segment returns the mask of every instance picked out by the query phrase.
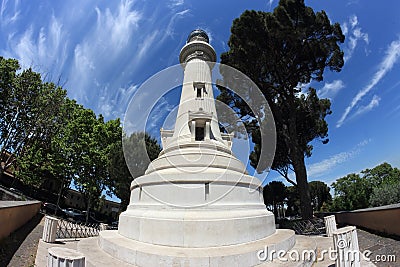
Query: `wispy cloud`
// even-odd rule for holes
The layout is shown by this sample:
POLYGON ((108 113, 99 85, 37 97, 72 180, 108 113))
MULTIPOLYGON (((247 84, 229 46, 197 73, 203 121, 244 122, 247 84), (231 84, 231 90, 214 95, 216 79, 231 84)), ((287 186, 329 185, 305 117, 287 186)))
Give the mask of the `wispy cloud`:
POLYGON ((177 20, 177 19, 181 18, 190 13, 190 11, 189 9, 185 9, 185 10, 180 11, 173 14, 170 19, 166 28, 164 31, 164 35, 161 38, 160 43, 164 42, 167 37, 173 37, 174 33, 174 27, 177 20))
POLYGON ((111 6, 106 8, 94 7, 96 18, 90 25, 93 30, 87 32, 79 42, 75 45, 72 65, 69 72, 70 79, 68 85, 72 89, 70 94, 84 104, 86 104, 94 98, 99 99, 98 103, 93 103, 92 106, 98 112, 102 112, 107 117, 116 113, 121 114, 120 106, 114 99, 120 99, 118 95, 123 91, 117 89, 130 86, 127 82, 128 78, 121 74, 131 75, 136 70, 136 66, 141 64, 141 59, 151 44, 146 41, 149 37, 148 30, 140 32, 140 29, 143 18, 143 11, 139 8, 135 6, 133 1, 126 1, 122 0, 115 7, 111 6))
POLYGON ((168 117, 169 113, 175 109, 177 105, 174 105, 168 102, 168 100, 164 97, 160 97, 158 102, 154 104, 153 108, 147 119, 146 126, 146 131, 147 131, 156 135, 158 135, 158 133, 161 127, 163 127, 165 119, 168 117))
MULTIPOLYGON (((123 115, 128 103, 138 85, 154 73, 149 66, 154 64, 158 66, 156 55, 163 57, 170 57, 171 51, 165 51, 165 44, 168 39, 173 39, 177 36, 174 32, 178 21, 190 14, 190 10, 185 7, 185 0, 172 0, 156 4, 143 1, 126 0, 98 2, 96 7, 89 1, 84 1, 72 6, 66 2, 52 2, 44 8, 33 4, 24 6, 18 1, 12 1, 2 0, 0 8, 0 25, 6 44, 0 52, 4 57, 9 57, 18 59, 23 68, 32 67, 36 71, 46 75, 49 80, 60 80, 68 91, 68 95, 87 107, 92 109, 97 113, 101 112, 108 119, 114 118, 116 114, 123 115), (34 12, 32 19, 19 19, 28 17, 27 12, 34 12)), ((167 67, 166 63, 160 67, 167 67)))
POLYGON ((61 75, 62 69, 67 59, 68 34, 64 30, 62 23, 53 15, 46 26, 43 26, 37 30, 31 24, 20 36, 12 33, 8 36, 8 41, 12 50, 2 51, 2 54, 8 57, 14 57, 18 58, 23 68, 34 67, 42 72, 42 74, 61 75))
POLYGON ((356 116, 366 113, 370 111, 374 108, 378 106, 381 99, 379 96, 375 95, 374 95, 372 99, 368 105, 364 106, 360 106, 353 116, 355 117, 356 116))
MULTIPOLYGON (((90 99, 95 95, 101 98, 96 107, 100 111, 112 115, 119 114, 127 108, 127 103, 117 102, 113 99, 129 99, 131 95, 120 96, 124 90, 116 90, 116 88, 128 88, 131 80, 152 55, 160 49, 168 37, 172 37, 176 21, 186 15, 190 11, 186 9, 182 10, 176 9, 170 10, 170 14, 162 22, 159 17, 158 11, 148 14, 147 6, 138 6, 132 1, 121 1, 116 9, 96 7, 96 23, 95 30, 86 36, 76 47, 75 51, 81 53, 75 53, 74 62, 74 69, 71 70, 72 84, 85 89, 73 91, 79 99, 90 99), (93 87, 94 91, 85 90, 93 87)), ((184 3, 175 1, 175 8, 184 3)), ((134 81, 135 85, 144 81, 134 81)))
POLYGON ((275 1, 273 0, 268 0, 267 3, 267 10, 271 10, 273 2, 275 1))
POLYGON ((358 92, 356 96, 353 99, 349 106, 346 108, 344 113, 340 119, 337 123, 336 127, 341 127, 351 111, 356 105, 369 91, 373 89, 373 88, 392 68, 394 64, 398 61, 400 54, 400 38, 392 42, 387 49, 384 57, 380 63, 378 69, 375 73, 372 78, 366 86, 358 92))
POLYGON ((372 140, 366 139, 359 143, 353 148, 351 150, 339 153, 319 162, 312 164, 308 165, 307 172, 308 176, 312 179, 312 178, 319 177, 328 173, 339 165, 348 161, 353 158, 360 153, 361 149, 371 141, 372 140))
POLYGON ((5 26, 9 24, 11 24, 15 22, 21 17, 21 13, 19 9, 19 8, 20 0, 14 1, 10 4, 8 0, 3 0, 1 4, 0 11, 0 25, 4 27, 5 26), (11 7, 11 5, 13 2, 15 6, 11 7))
POLYGON ((169 5, 170 8, 175 8, 183 5, 184 4, 184 0, 170 0, 169 5))
POLYGON ((138 23, 142 17, 141 12, 133 8, 133 1, 121 1, 116 12, 114 12, 109 8, 102 12, 99 8, 96 8, 97 18, 97 28, 96 35, 103 41, 111 42, 110 44, 117 52, 122 49, 125 48, 133 34, 138 27, 138 23))
POLYGON ((342 80, 334 80, 333 82, 329 83, 325 83, 323 87, 318 91, 318 94, 320 98, 334 98, 339 91, 345 87, 345 85, 342 80))
POLYGON ((352 15, 347 22, 345 22, 340 26, 342 26, 342 30, 345 36, 347 36, 347 40, 348 40, 346 48, 344 49, 345 55, 344 53, 344 58, 345 62, 349 60, 352 57, 353 53, 357 46, 360 40, 364 41, 367 45, 369 42, 369 38, 367 33, 364 33, 359 25, 358 18, 356 15, 352 15))
POLYGON ((400 115, 400 105, 397 106, 392 110, 390 112, 386 113, 386 117, 396 116, 396 117, 400 115))

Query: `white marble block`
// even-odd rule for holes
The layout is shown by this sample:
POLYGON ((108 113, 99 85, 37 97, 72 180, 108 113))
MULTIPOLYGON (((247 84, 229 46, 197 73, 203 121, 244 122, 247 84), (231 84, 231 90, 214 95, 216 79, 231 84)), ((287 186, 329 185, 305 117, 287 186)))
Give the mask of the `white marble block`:
POLYGON ((58 225, 58 222, 59 220, 53 217, 47 216, 45 218, 43 233, 42 237, 43 241, 49 243, 53 243, 55 242, 58 225))
POLYGON ((332 237, 333 234, 332 233, 337 230, 337 227, 335 219, 335 215, 332 215, 324 217, 324 220, 326 229, 326 233, 328 237, 332 237))
POLYGON ((348 227, 341 228, 333 232, 334 249, 336 250, 337 255, 336 262, 336 266, 341 267, 357 267, 361 266, 360 264, 361 256, 362 256, 359 250, 357 233, 355 226, 346 226, 348 227))
POLYGON ((108 224, 102 223, 100 223, 99 228, 100 232, 101 231, 107 230, 108 226, 108 224))
POLYGON ((66 248, 58 247, 52 247, 48 249, 48 256, 47 267, 85 267, 85 255, 75 250, 66 248))

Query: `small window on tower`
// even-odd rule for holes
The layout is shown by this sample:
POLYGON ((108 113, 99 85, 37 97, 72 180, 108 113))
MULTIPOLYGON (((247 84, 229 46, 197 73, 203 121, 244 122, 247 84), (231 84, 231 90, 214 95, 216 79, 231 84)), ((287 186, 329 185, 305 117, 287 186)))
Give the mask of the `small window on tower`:
POLYGON ((193 85, 195 90, 196 96, 196 98, 203 98, 205 91, 205 84, 200 82, 194 82, 193 85))
POLYGON ((195 130, 195 141, 204 141, 204 128, 202 127, 196 127, 195 130))

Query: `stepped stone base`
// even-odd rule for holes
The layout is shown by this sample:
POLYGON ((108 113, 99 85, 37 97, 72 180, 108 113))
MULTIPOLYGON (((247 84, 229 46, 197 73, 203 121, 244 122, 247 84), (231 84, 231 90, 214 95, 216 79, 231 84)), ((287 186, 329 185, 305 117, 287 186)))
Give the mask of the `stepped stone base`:
MULTIPOLYGON (((189 248, 177 247, 154 245, 133 240, 122 236, 116 231, 101 231, 98 240, 99 247, 113 257, 135 266, 255 266, 259 265, 268 266, 268 262, 260 261, 258 257, 258 251, 262 250, 267 251, 275 250, 277 251, 282 250, 287 251, 293 248, 296 242, 296 238, 293 231, 284 229, 276 231, 276 233, 266 238, 252 242, 242 244, 227 246, 200 248, 189 248)), ((269 262, 273 267, 276 262, 269 262)), ((293 267, 299 265, 289 265, 293 267)))

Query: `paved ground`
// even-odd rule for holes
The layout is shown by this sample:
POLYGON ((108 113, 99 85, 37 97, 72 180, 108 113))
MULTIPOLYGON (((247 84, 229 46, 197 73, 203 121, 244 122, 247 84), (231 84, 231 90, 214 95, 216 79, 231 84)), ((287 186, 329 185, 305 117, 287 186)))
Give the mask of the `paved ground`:
MULTIPOLYGON (((42 235, 44 221, 42 215, 38 215, 27 224, 0 242, 0 267, 7 266, 18 267, 45 266, 45 258, 42 256, 47 254, 46 247, 43 242, 38 243, 42 235), (37 266, 34 264, 37 255, 40 259, 36 259, 37 266)), ((358 229, 358 235, 360 250, 364 251, 368 249, 373 253, 369 256, 376 266, 381 267, 400 267, 400 241, 390 238, 378 236, 358 229), (392 257, 390 262, 375 261, 377 260, 392 257)), ((61 240, 51 246, 62 246, 76 249, 78 241, 70 240, 61 240)), ((316 239, 319 250, 331 245, 330 239, 323 237, 312 237, 316 239)), ((334 266, 334 261, 325 260, 327 261, 317 263, 313 266, 334 266)), ((365 262, 362 266, 368 266, 365 262)))
POLYGON ((369 250, 373 253, 369 256, 376 266, 380 267, 384 267, 388 266, 393 267, 400 267, 400 240, 396 240, 391 238, 383 237, 358 229, 357 231, 359 243, 360 251, 364 251, 369 250))

